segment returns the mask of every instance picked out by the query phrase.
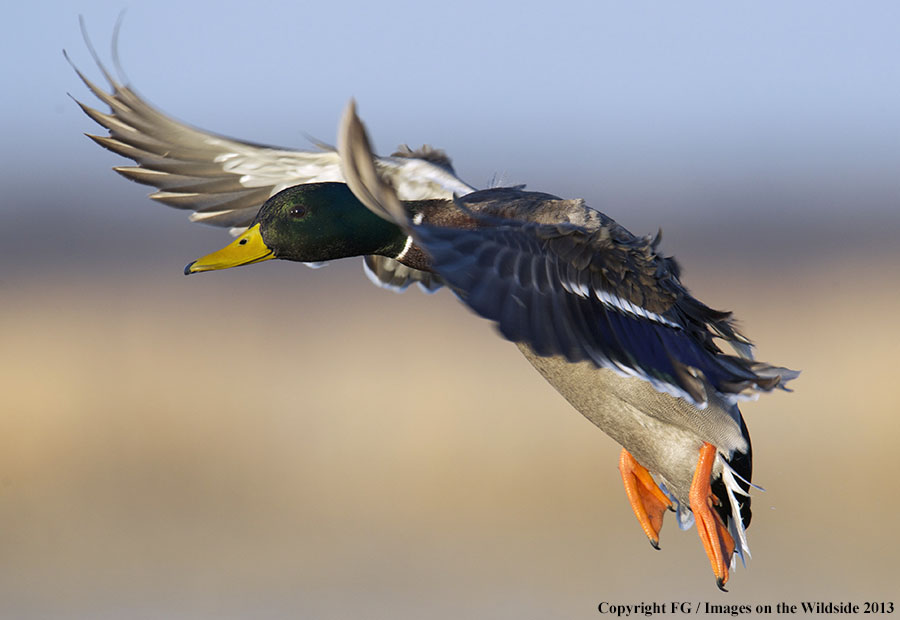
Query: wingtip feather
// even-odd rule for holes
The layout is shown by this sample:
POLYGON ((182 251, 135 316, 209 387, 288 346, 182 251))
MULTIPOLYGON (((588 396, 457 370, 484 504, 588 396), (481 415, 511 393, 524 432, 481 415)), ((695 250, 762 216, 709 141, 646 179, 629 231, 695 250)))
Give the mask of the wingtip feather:
POLYGON ((338 151, 346 182, 356 197, 370 210, 384 219, 404 226, 408 217, 393 188, 385 179, 381 178, 375 166, 375 158, 365 126, 357 114, 355 99, 351 97, 342 115, 338 135, 338 151))
POLYGON ((79 26, 86 46, 95 63, 112 89, 118 89, 120 86, 113 77, 102 62, 89 36, 87 29, 85 20, 83 15, 79 15, 79 26))

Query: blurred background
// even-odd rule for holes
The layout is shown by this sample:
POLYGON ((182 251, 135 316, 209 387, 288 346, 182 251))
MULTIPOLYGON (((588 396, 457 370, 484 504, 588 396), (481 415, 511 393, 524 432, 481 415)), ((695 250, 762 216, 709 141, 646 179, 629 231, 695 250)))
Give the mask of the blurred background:
POLYGON ((734 309, 762 359, 804 370, 792 394, 771 394, 743 407, 755 445, 754 481, 768 490, 754 494, 750 567, 733 573, 729 596, 718 592, 695 530, 681 533, 670 519, 662 531, 662 552, 652 551, 629 510, 616 468, 618 447, 559 397, 514 349, 446 293, 395 295, 370 286, 357 259, 335 263, 320 271, 275 262, 184 279, 182 266, 228 241, 227 233, 187 222, 187 215, 145 199, 147 190, 109 171, 124 161, 81 136, 99 130, 65 94, 96 104, 60 54, 63 47, 89 76, 100 81, 77 26, 81 13, 104 60, 122 2, 18 3, 4 8, 0 106, 2 214, 0 249, 0 616, 12 618, 348 618, 591 618, 599 602, 692 600, 740 604, 897 598, 899 397, 896 388, 900 298, 900 10, 895 2, 692 2, 412 3, 131 2, 119 39, 122 64, 136 89, 170 115, 206 129, 257 142, 306 147, 305 134, 332 142, 342 105, 353 95, 380 151, 427 142, 448 150, 464 180, 485 187, 493 177, 589 202, 640 235, 664 229, 663 251, 679 256, 689 288, 713 307, 734 309))

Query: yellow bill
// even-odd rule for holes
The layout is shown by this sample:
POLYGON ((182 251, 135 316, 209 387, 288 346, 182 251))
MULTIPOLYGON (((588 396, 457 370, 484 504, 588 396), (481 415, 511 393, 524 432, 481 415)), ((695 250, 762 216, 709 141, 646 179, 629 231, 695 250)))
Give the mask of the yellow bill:
POLYGON ((274 253, 263 241, 259 228, 259 224, 255 224, 226 247, 205 256, 187 265, 184 271, 185 275, 206 271, 225 269, 260 262, 274 258, 274 253))

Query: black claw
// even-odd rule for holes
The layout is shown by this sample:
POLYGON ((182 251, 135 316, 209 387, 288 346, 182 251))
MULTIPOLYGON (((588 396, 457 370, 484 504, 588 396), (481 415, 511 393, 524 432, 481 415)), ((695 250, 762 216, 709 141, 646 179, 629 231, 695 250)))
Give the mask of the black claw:
POLYGON ((716 584, 718 588, 722 591, 727 593, 728 591, 724 586, 724 579, 720 578, 716 578, 716 584))
POLYGON ((650 539, 649 541, 652 547, 658 551, 662 549, 660 547, 659 545, 659 541, 650 539))
POLYGON ((191 263, 187 264, 185 268, 184 269, 184 275, 191 275, 191 270, 190 272, 191 267, 195 264, 196 261, 192 261, 191 263))

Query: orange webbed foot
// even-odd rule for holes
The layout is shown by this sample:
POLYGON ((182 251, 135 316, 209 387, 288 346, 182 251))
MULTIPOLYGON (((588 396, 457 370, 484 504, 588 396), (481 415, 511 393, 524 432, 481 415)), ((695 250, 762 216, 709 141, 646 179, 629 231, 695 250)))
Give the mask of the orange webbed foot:
POLYGON ((655 549, 659 549, 659 533, 662 526, 665 511, 671 508, 671 501, 659 488, 646 468, 640 465, 628 451, 623 449, 620 455, 619 467, 628 499, 641 527, 655 549))
POLYGON ((735 546, 734 540, 727 530, 719 515, 713 508, 719 502, 711 491, 711 477, 717 451, 716 447, 708 443, 704 443, 699 452, 698 463, 693 478, 689 496, 690 506, 695 518, 699 535, 714 572, 718 588, 726 592, 724 586, 729 577, 728 571, 735 546))

